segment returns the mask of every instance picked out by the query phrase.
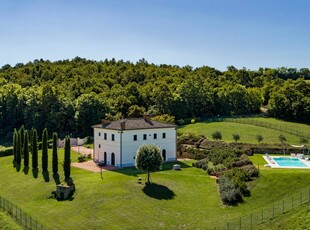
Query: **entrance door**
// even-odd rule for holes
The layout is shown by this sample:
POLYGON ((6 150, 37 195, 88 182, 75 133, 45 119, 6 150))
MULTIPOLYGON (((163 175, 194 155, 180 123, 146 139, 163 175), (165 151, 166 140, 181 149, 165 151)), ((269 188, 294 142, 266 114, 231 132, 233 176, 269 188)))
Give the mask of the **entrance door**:
POLYGON ((107 154, 108 153, 104 152, 104 164, 107 164, 107 154))
POLYGON ((164 149, 163 148, 162 153, 163 161, 166 161, 166 150, 164 149))
POLYGON ((115 154, 113 152, 111 155, 111 165, 115 165, 115 154))

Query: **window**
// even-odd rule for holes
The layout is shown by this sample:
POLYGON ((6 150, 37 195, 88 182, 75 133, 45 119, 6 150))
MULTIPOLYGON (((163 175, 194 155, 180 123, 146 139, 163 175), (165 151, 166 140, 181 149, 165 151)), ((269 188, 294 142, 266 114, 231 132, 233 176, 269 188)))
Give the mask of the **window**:
POLYGON ((101 148, 101 144, 100 143, 98 147, 101 148))
POLYGON ((157 139, 157 135, 158 134, 154 133, 153 138, 156 139, 157 139))
POLYGON ((143 140, 147 140, 147 135, 145 134, 143 134, 143 140))
POLYGON ((101 136, 101 132, 99 132, 99 136, 101 136))
POLYGON ((107 140, 107 133, 104 133, 104 140, 107 140))
POLYGON ((137 135, 134 135, 133 138, 134 141, 137 141, 137 135))
POLYGON ((112 141, 116 140, 115 139, 115 135, 113 133, 111 136, 112 141))
POLYGON ((163 139, 167 138, 166 137, 166 133, 163 133, 162 136, 163 139))

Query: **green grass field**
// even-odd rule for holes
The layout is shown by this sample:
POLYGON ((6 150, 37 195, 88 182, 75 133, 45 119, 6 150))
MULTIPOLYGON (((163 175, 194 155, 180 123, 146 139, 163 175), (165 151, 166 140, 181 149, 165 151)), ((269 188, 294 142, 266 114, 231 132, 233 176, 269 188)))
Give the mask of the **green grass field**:
MULTIPOLYGON (((57 229, 100 229, 104 228, 115 229, 211 229, 216 225, 228 220, 247 215, 251 212, 303 190, 309 186, 310 174, 309 170, 266 169, 261 167, 261 175, 259 179, 251 183, 251 196, 246 198, 243 204, 233 207, 224 207, 219 199, 216 182, 203 171, 191 166, 193 161, 181 161, 182 171, 175 171, 171 170, 173 163, 165 164, 162 171, 152 174, 152 180, 155 184, 152 188, 137 184, 138 175, 145 179, 145 174, 133 168, 129 168, 112 171, 103 172, 103 180, 99 174, 76 168, 72 168, 72 177, 76 185, 76 190, 73 201, 58 201, 49 198, 51 193, 56 187, 50 172, 51 182, 45 182, 41 174, 35 179, 30 171, 26 176, 22 170, 18 172, 12 166, 12 157, 1 157, 0 162, 0 195, 14 203, 28 214, 48 228, 57 229)), ((264 165, 261 154, 251 157, 255 164, 264 165)), ((77 154, 72 152, 72 159, 76 160, 77 154)), ((59 159, 63 159, 62 149, 59 153, 59 159)), ((59 166, 61 174, 61 164, 59 166)))
MULTIPOLYGON (((283 132, 277 131, 273 129, 262 127, 246 124, 224 121, 219 122, 201 122, 184 126, 178 129, 179 131, 184 133, 188 132, 192 132, 198 134, 205 135, 208 139, 212 139, 211 134, 216 131, 220 131, 222 134, 222 140, 229 142, 233 142, 234 140, 232 134, 239 134, 241 138, 239 142, 246 143, 257 143, 256 137, 257 133, 262 135, 264 139, 261 143, 276 144, 280 144, 279 138, 278 138, 281 133, 286 137, 288 144, 299 144, 301 139, 297 136, 283 132)), ((287 123, 287 127, 290 127, 290 123, 287 123)), ((305 129, 308 125, 302 125, 305 129)), ((255 118, 258 119, 267 119, 265 118, 255 118)), ((269 119, 268 119, 268 121, 274 121, 269 119)), ((292 124, 295 125, 295 123, 292 124)))
POLYGON ((18 225, 17 224, 13 219, 0 209, 0 230, 22 230, 22 228, 18 225))

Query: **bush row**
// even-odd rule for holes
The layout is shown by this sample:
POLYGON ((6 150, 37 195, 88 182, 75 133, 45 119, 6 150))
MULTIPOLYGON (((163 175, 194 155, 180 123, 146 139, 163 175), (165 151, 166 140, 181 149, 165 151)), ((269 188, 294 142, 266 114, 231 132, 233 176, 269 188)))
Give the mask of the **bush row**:
POLYGON ((0 157, 10 156, 13 155, 13 147, 9 147, 7 148, 1 148, 0 151, 0 157))

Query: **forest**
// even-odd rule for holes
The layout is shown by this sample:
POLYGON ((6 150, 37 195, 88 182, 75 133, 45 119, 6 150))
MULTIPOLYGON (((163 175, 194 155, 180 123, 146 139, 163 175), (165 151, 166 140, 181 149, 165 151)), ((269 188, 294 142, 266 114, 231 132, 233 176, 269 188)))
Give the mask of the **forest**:
POLYGON ((97 61, 77 57, 71 60, 62 60, 53 62, 41 59, 26 63, 19 63, 14 66, 4 65, 0 70, 0 138, 11 140, 13 129, 24 125, 26 129, 36 128, 40 135, 45 127, 51 132, 56 132, 62 137, 68 135, 84 137, 92 134, 92 125, 100 123, 101 118, 115 119, 139 116, 144 113, 148 113, 152 116, 169 114, 174 117, 176 122, 191 118, 205 118, 221 116, 247 115, 258 113, 261 107, 265 105, 270 116, 292 121, 309 122, 310 108, 310 70, 306 68, 299 69, 283 67, 279 68, 259 68, 258 70, 238 69, 233 66, 228 66, 226 71, 222 71, 206 66, 198 67, 170 65, 163 64, 159 65, 152 64, 143 59, 135 63, 116 59, 97 61))

